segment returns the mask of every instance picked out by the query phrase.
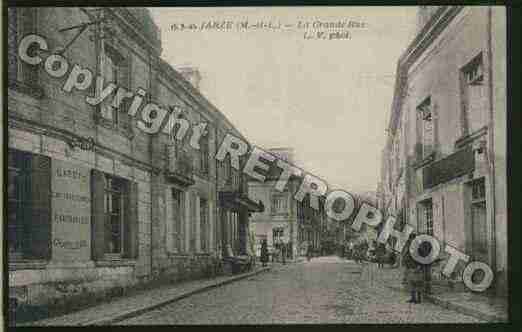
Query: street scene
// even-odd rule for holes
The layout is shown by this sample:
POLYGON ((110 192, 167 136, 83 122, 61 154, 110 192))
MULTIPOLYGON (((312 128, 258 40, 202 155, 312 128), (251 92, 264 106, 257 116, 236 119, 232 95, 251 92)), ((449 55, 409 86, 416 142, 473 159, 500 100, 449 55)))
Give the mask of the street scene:
POLYGON ((407 296, 387 287, 392 278, 384 272, 379 274, 375 265, 368 264, 362 265, 333 256, 326 256, 291 265, 279 265, 269 272, 187 298, 153 311, 117 323, 117 325, 138 325, 215 324, 362 324, 368 323, 379 324, 396 323, 479 323, 485 321, 448 310, 431 303, 416 305, 407 302, 407 296))
POLYGON ((6 272, 8 280, 7 326, 362 324, 467 324, 506 323, 510 322, 507 185, 506 8, 499 6, 245 7, 5 7, 7 48, 6 143, 6 272))

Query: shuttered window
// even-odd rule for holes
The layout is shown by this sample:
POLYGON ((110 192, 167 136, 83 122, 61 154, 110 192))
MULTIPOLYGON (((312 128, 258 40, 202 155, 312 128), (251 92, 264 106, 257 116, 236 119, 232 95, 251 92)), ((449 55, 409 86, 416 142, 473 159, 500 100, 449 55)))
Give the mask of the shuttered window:
MULTIPOLYGON (((8 81, 18 81, 26 84, 35 86, 38 82, 38 70, 37 66, 27 64, 22 61, 19 61, 18 54, 18 46, 21 39, 30 33, 36 33, 37 8, 13 7, 8 7, 8 77, 8 81)), ((33 56, 36 52, 37 44, 33 44, 28 51, 29 55, 33 56)))
POLYGON ((201 198, 200 199, 200 235, 201 251, 203 252, 207 252, 208 250, 208 229, 209 225, 208 220, 208 200, 201 198))
POLYGON ((421 156, 423 159, 429 157, 433 151, 434 137, 434 129, 431 99, 432 98, 428 97, 417 107, 418 115, 420 130, 421 137, 420 138, 420 143, 422 147, 421 156))
POLYGON ((92 170, 92 220, 92 241, 93 259, 98 260, 104 259, 135 258, 138 256, 138 224, 137 201, 137 183, 101 172, 97 170, 92 170))
POLYGON ((463 111, 465 118, 465 127, 469 134, 481 129, 487 123, 486 114, 487 91, 484 82, 484 73, 482 57, 482 52, 461 69, 461 95, 463 111))
POLYGON ((182 228, 184 217, 184 210, 183 197, 184 193, 177 189, 173 188, 171 189, 167 189, 167 195, 170 195, 172 197, 167 198, 167 217, 166 230, 167 228, 166 241, 167 251, 174 253, 182 250, 183 235, 182 231, 183 227, 182 228))
POLYGON ((50 220, 51 198, 51 164, 50 157, 9 149, 8 155, 8 247, 10 260, 33 259, 49 259, 51 252, 51 225, 50 220))
POLYGON ((104 42, 103 47, 103 51, 100 59, 102 72, 106 85, 109 83, 114 83, 117 87, 112 94, 112 98, 105 99, 101 104, 101 113, 102 117, 129 130, 131 124, 131 120, 129 115, 126 112, 130 106, 131 99, 127 98, 122 99, 120 95, 117 94, 117 89, 121 87, 130 90, 130 57, 125 57, 112 46, 104 42), (113 107, 116 105, 120 105, 117 107, 113 107))

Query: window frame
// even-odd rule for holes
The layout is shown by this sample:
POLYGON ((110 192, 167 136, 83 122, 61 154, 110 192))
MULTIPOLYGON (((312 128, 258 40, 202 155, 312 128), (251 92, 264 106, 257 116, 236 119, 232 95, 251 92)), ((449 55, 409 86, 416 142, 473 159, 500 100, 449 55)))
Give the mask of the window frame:
MULTIPOLYGON (((125 237, 126 203, 127 195, 129 195, 126 189, 126 182, 127 180, 110 174, 104 173, 104 219, 105 223, 110 223, 110 237, 111 241, 108 243, 104 243, 104 256, 110 258, 122 258, 125 254, 125 237), (113 224, 113 216, 118 216, 119 228, 119 251, 107 251, 107 246, 112 242, 113 224), (119 213, 114 213, 114 211, 108 211, 108 206, 107 196, 108 194, 113 195, 119 195, 119 213), (115 180, 116 184, 120 188, 112 188, 115 180)), ((111 208, 112 206, 113 198, 111 198, 111 208)), ((106 229, 109 226, 105 225, 106 229)))
POLYGON ((200 248, 201 252, 205 252, 209 251, 208 234, 209 234, 208 230, 209 220, 209 208, 208 199, 200 196, 199 204, 200 214, 199 212, 200 218, 200 248))
POLYGON ((421 160, 428 158, 434 153, 435 137, 435 126, 433 114, 433 106, 431 96, 427 96, 416 108, 419 119, 420 120, 418 126, 420 126, 419 130, 420 136, 418 142, 421 146, 422 150, 420 154, 421 160), (427 129, 428 123, 431 127, 428 131, 427 129), (429 139, 430 144, 427 144, 429 139), (428 153, 428 147, 430 148, 428 153))
POLYGON ((46 156, 8 147, 7 205, 8 216, 6 221, 7 225, 7 241, 8 263, 33 260, 49 260, 51 253, 51 180, 50 158, 46 156), (15 179, 22 180, 14 186, 14 195, 10 196, 11 170, 17 173, 15 179), (12 202, 17 206, 13 224, 10 212, 12 202), (10 239, 11 229, 15 229, 16 240, 10 239), (14 241, 14 251, 10 251, 10 247, 14 241), (47 178, 39 181, 43 176, 47 178), (35 214, 39 217, 34 218, 35 214), (41 236, 43 231, 45 235, 41 236))
POLYGON ((433 201, 431 197, 420 202, 419 204, 422 210, 421 211, 421 217, 419 221, 422 223, 423 233, 433 236, 434 234, 434 226, 433 201))
MULTIPOLYGON (((471 128, 473 120, 472 121, 472 115, 477 112, 486 112, 483 110, 487 107, 485 101, 483 101, 484 105, 477 110, 476 107, 472 101, 471 90, 480 89, 482 95, 486 94, 486 90, 487 88, 485 80, 484 57, 482 50, 460 69, 460 88, 461 110, 462 132, 464 136, 476 131, 481 129, 479 128, 471 128)), ((484 120, 484 114, 481 114, 482 120, 484 120)), ((486 120, 483 124, 487 124, 486 120)), ((477 119, 473 118, 476 122, 477 119)))
MULTIPOLYGON (((120 87, 124 88, 130 91, 131 79, 131 72, 130 63, 131 55, 123 50, 122 49, 123 47, 118 44, 104 40, 102 43, 102 50, 100 53, 100 62, 101 74, 105 79, 107 76, 105 72, 106 61, 109 60, 112 73, 111 75, 113 79, 109 82, 115 83, 117 87, 113 93, 113 97, 104 101, 99 105, 101 117, 113 126, 118 127, 128 126, 127 129, 131 129, 131 118, 124 112, 127 107, 130 107, 130 100, 127 98, 123 98, 118 108, 112 107, 113 102, 116 97, 117 92, 120 87), (103 107, 111 107, 111 117, 110 119, 104 116, 103 107)), ((149 93, 146 97, 150 98, 149 93)), ((109 83, 108 80, 105 84, 109 83)))
POLYGON ((284 193, 272 193, 271 202, 271 213, 275 215, 284 214, 288 214, 288 198, 286 194, 284 193))

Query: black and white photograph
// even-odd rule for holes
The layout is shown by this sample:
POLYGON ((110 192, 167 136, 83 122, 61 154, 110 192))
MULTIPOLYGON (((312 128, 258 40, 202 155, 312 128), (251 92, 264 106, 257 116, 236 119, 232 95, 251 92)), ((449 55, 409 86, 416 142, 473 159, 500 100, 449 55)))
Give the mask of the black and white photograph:
POLYGON ((78 1, 78 6, 4 6, 4 130, 4 275, 5 321, 7 327, 106 326, 251 325, 338 324, 342 325, 481 324, 510 323, 510 262, 508 222, 508 91, 507 8, 499 5, 333 6, 96 7, 78 1))

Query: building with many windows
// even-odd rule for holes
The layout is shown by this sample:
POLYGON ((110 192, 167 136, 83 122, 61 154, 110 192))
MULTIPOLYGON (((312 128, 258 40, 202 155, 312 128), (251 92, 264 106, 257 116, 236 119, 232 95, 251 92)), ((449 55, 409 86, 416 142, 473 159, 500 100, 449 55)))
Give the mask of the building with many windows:
MULTIPOLYGON (((255 235, 257 252, 259 256, 261 241, 266 240, 271 251, 282 246, 286 246, 288 259, 294 259, 305 254, 309 245, 315 250, 320 249, 321 230, 326 218, 323 207, 325 199, 320 199, 320 210, 313 209, 310 205, 309 194, 300 202, 294 199, 294 195, 297 191, 303 178, 291 176, 283 193, 274 188, 281 171, 278 167, 272 166, 269 171, 265 182, 261 182, 251 179, 248 184, 249 195, 253 200, 262 202, 265 207, 264 213, 252 213, 251 224, 251 232, 255 235)), ((266 151, 289 163, 294 165, 294 151, 290 148, 273 148, 266 151)))
MULTIPOLYGON (((506 141, 506 13, 503 7, 419 6, 417 34, 398 61, 395 89, 390 118, 387 129, 387 140, 382 156, 379 204, 387 214, 392 214, 398 217, 400 227, 407 223, 420 233, 433 234, 441 243, 454 247, 470 256, 470 261, 479 261, 489 264, 495 275, 495 289, 501 294, 506 294, 508 261, 507 256, 506 141)), ((460 262, 452 279, 461 280, 463 267, 460 262)), ((439 268, 434 268, 431 273, 434 279, 442 278, 439 268)))
POLYGON ((9 296, 16 305, 39 306, 66 305, 88 298, 97 298, 121 292, 129 287, 159 279, 173 280, 193 278, 211 274, 222 256, 231 252, 235 255, 248 253, 248 213, 260 210, 260 206, 248 198, 246 182, 241 173, 232 167, 229 158, 219 163, 213 156, 227 133, 245 140, 227 118, 178 72, 160 58, 161 50, 160 32, 145 8, 129 8, 9 7, 8 12, 8 99, 8 210, 9 296), (168 129, 149 134, 161 109, 151 110, 148 122, 139 111, 135 117, 128 112, 140 98, 131 99, 127 93, 139 91, 144 103, 154 103, 169 112, 168 129), (21 59, 18 51, 24 36, 36 33, 47 42, 47 49, 34 43, 27 50, 26 56, 43 59, 40 64, 29 64, 21 59), (207 123, 206 134, 197 135, 196 124, 207 123), (82 73, 71 82, 71 74, 78 70, 82 73), (97 88, 97 77, 103 77, 101 86, 97 88), (86 84, 90 72, 93 84, 86 84), (199 149, 192 147, 194 139, 199 145, 199 149), (108 91, 107 99, 99 98, 108 91), (72 82, 72 89, 65 88, 72 82))

